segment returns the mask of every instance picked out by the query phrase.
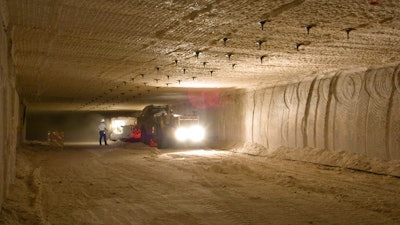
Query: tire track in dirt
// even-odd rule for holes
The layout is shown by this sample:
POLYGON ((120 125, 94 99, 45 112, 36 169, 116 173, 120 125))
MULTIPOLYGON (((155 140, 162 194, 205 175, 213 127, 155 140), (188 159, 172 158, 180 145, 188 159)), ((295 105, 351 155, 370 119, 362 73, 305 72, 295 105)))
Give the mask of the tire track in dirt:
POLYGON ((43 212, 50 224, 133 224, 148 225, 205 224, 216 225, 231 224, 295 224, 327 224, 327 220, 337 224, 345 224, 350 218, 354 224, 399 224, 399 206, 400 181, 392 177, 386 177, 305 163, 245 155, 226 151, 215 151, 155 150, 136 145, 125 147, 111 147, 107 149, 84 149, 76 151, 69 150, 36 152, 33 160, 40 166, 41 195, 43 212))
MULTIPOLYGON (((283 163, 292 166, 288 166, 283 170, 278 170, 274 180, 279 180, 278 184, 284 186, 294 188, 308 192, 325 195, 326 197, 336 199, 342 202, 346 202, 365 209, 384 214, 400 222, 398 217, 400 210, 399 200, 400 192, 399 186, 400 180, 393 177, 383 177, 379 175, 365 173, 338 168, 329 167, 300 162, 289 162, 270 160, 267 159, 271 170, 273 170, 283 163), (303 167, 311 168, 306 173, 301 171, 303 167), (374 194, 380 197, 370 198, 372 189, 374 194)), ((263 161, 256 162, 264 165, 263 161)))
MULTIPOLYGON (((154 223, 167 224, 174 224, 174 218, 177 217, 191 224, 202 224, 197 221, 202 221, 206 220, 205 224, 220 224, 220 222, 214 222, 209 218, 215 217, 215 221, 219 219, 214 215, 217 211, 220 217, 226 214, 220 211, 217 207, 216 209, 213 199, 215 196, 210 197, 208 191, 204 190, 203 186, 193 181, 193 175, 184 171, 180 172, 170 164, 161 162, 157 157, 162 153, 153 154, 153 152, 148 155, 144 155, 139 157, 135 156, 117 165, 106 163, 104 166, 108 168, 114 174, 124 179, 131 179, 140 180, 145 183, 138 190, 144 199, 141 201, 151 205, 157 209, 158 218, 153 221, 154 223), (194 207, 197 211, 201 211, 209 215, 205 218, 201 218, 190 209, 194 207), (141 172, 135 172, 132 176, 118 175, 118 173, 125 174, 131 170, 138 169, 144 173, 140 175, 141 172), (197 196, 191 196, 187 197, 185 191, 197 193, 197 196), (158 208, 159 203, 169 204, 168 208, 158 208), (129 161, 135 162, 134 168, 129 168, 129 161), (156 183, 158 187, 150 187, 156 183), (183 187, 177 189, 176 185, 183 187), (176 191, 181 194, 175 194, 176 191), (201 199, 197 197, 202 195, 201 199), (148 160, 150 156, 152 159, 148 160)), ((230 221, 230 224, 237 224, 233 219, 225 218, 225 221, 230 221)))
MULTIPOLYGON (((188 167, 174 163, 173 166, 177 167, 190 173, 196 173, 199 178, 201 184, 206 184, 207 188, 212 188, 216 192, 224 192, 221 187, 232 186, 232 183, 224 183, 222 178, 215 181, 211 181, 212 173, 220 174, 221 176, 250 177, 254 180, 263 180, 285 188, 294 190, 296 192, 312 193, 314 195, 321 195, 334 201, 346 203, 372 211, 377 213, 386 215, 398 222, 399 204, 397 198, 392 194, 400 191, 398 187, 399 181, 394 178, 387 177, 382 181, 382 177, 374 175, 328 167, 296 162, 290 162, 282 160, 274 160, 266 158, 258 158, 247 156, 236 155, 238 159, 230 158, 228 159, 214 158, 198 162, 194 159, 190 159, 195 167, 188 167), (372 198, 370 195, 372 189, 378 197, 372 198), (306 172, 302 171, 304 167, 308 168, 306 172), (261 173, 258 171, 266 171, 261 173)), ((244 223, 247 221, 240 221, 244 223)))

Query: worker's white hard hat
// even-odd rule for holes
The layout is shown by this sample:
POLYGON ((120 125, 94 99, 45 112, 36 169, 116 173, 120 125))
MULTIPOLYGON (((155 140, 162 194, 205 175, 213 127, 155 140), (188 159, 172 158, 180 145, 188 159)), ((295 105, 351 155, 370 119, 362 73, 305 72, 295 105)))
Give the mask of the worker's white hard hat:
POLYGON ((105 120, 103 119, 101 119, 101 122, 105 122, 105 120))

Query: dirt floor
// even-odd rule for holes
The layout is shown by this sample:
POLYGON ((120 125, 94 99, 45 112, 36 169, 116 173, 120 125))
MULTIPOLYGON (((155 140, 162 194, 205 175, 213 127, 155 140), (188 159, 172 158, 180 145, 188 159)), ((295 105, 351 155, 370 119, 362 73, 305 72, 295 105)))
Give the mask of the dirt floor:
POLYGON ((117 143, 110 146, 69 146, 62 149, 43 146, 26 146, 18 152, 17 171, 17 178, 9 197, 4 204, 0 217, 0 224, 52 224, 56 225, 101 224, 176 225, 181 224, 228 225, 288 224, 400 224, 400 179, 392 176, 385 176, 340 168, 268 157, 253 156, 229 151, 208 149, 204 150, 158 150, 139 143, 121 144, 117 143))

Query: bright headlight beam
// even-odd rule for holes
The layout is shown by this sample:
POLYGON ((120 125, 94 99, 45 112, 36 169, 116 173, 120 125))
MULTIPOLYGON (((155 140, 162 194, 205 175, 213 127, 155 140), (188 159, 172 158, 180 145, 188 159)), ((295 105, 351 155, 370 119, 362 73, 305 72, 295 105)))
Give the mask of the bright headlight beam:
POLYGON ((175 131, 175 138, 179 141, 183 142, 187 140, 188 137, 187 130, 186 128, 181 127, 179 128, 175 131))
POLYGON ((199 126, 193 126, 188 128, 183 127, 179 127, 175 132, 175 137, 178 141, 182 142, 190 140, 190 141, 194 142, 198 142, 203 140, 205 136, 205 129, 199 126))
POLYGON ((198 142, 203 140, 205 135, 205 132, 203 128, 199 126, 194 126, 190 128, 189 132, 190 136, 189 135, 190 140, 194 142, 198 142))

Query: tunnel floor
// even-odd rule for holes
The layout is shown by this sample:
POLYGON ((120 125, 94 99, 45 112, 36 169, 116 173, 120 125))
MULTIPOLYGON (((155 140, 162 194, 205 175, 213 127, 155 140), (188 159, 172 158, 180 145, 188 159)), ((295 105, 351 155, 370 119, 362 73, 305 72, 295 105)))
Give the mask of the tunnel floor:
POLYGON ((16 181, 8 198, 4 203, 0 218, 0 224, 137 224, 166 225, 189 224, 193 225, 200 224, 230 225, 257 224, 400 224, 400 178, 384 176, 339 168, 264 157, 259 157, 213 149, 178 149, 158 150, 139 143, 130 143, 107 146, 67 146, 62 149, 39 146, 25 146, 18 151, 17 162, 16 181))

